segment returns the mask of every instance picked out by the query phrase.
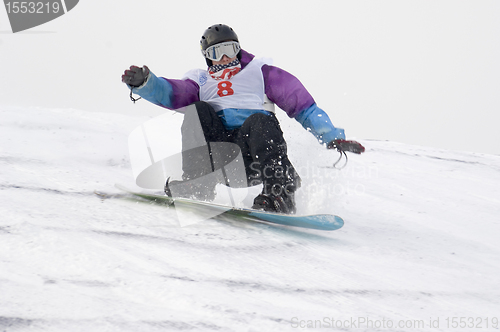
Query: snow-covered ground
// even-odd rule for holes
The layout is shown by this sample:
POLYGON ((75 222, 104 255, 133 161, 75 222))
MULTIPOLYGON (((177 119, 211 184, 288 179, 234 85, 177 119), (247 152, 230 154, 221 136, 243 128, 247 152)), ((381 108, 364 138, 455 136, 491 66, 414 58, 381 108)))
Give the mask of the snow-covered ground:
POLYGON ((494 331, 499 329, 500 269, 500 156, 442 150, 383 141, 361 140, 368 150, 363 156, 351 156, 347 167, 340 171, 329 168, 338 155, 318 145, 314 138, 293 121, 280 117, 288 140, 291 158, 303 178, 303 187, 298 193, 299 213, 324 212, 338 214, 347 222, 342 229, 332 232, 297 229, 256 223, 209 220, 181 228, 174 209, 119 199, 100 200, 93 191, 115 192, 114 183, 134 185, 127 144, 128 133, 149 118, 66 109, 51 109, 1 106, 0 115, 0 331, 289 331, 300 330, 391 331, 494 331))

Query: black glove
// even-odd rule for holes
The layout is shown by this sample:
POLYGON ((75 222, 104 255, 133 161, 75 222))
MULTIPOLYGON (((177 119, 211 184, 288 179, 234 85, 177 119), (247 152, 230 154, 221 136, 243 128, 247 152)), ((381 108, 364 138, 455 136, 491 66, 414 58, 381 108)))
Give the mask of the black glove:
POLYGON ((332 141, 327 145, 328 150, 329 149, 336 149, 340 152, 350 152, 358 154, 364 153, 365 149, 361 144, 355 141, 349 141, 342 139, 337 139, 332 141))
POLYGON ((138 87, 142 85, 145 81, 149 75, 150 72, 148 67, 146 66, 142 67, 132 66, 129 68, 131 69, 125 70, 124 75, 122 75, 122 82, 127 84, 133 87, 138 87))

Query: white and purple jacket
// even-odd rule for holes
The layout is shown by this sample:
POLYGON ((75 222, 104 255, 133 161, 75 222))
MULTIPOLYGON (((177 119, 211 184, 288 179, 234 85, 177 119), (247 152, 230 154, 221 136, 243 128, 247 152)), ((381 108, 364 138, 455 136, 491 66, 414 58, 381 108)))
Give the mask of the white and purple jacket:
MULTIPOLYGON (((317 106, 313 98, 298 79, 289 73, 275 66, 264 64, 261 68, 264 84, 265 93, 270 101, 286 112, 289 117, 294 118, 307 130, 311 131, 321 143, 328 143, 338 138, 345 139, 344 130, 333 126, 327 114, 317 106)), ((145 99, 157 105, 174 110, 187 106, 200 100, 200 86, 198 82, 188 78, 180 80, 174 79, 158 78, 151 72, 145 83, 141 87, 133 88, 133 92, 145 99)), ((227 108, 217 112, 227 129, 239 128, 247 117, 256 112, 268 112, 263 109, 253 109, 227 108)), ((253 55, 241 49, 241 72, 254 59, 253 55)))

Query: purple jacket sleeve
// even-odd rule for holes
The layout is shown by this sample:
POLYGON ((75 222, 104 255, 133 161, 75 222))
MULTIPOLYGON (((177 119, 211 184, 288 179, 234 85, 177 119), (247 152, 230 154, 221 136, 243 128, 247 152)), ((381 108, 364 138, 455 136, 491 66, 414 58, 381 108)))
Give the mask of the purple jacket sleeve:
POLYGON ((187 106, 195 102, 199 101, 199 87, 197 83, 189 79, 180 80, 174 79, 168 79, 164 78, 171 86, 173 91, 172 106, 173 109, 176 109, 187 106))
POLYGON ((262 71, 264 78, 265 92, 269 99, 279 107, 286 112, 289 117, 293 118, 316 102, 299 80, 291 74, 277 67, 266 65, 262 66, 262 71))
POLYGON ((159 78, 151 72, 145 83, 141 87, 133 88, 133 92, 138 94, 143 98, 157 105, 170 109, 175 110, 191 104, 199 100, 199 86, 193 81, 188 79, 184 80, 178 80, 168 79, 161 77, 159 78))

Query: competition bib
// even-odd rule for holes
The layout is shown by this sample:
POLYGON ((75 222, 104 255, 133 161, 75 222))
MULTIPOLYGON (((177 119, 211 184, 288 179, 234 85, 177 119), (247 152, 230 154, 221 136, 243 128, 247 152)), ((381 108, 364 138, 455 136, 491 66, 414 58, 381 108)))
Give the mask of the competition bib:
POLYGON ((242 109, 264 109, 265 93, 264 81, 261 68, 265 63, 254 59, 242 70, 228 80, 215 80, 209 75, 206 70, 196 69, 187 73, 186 77, 196 82, 200 88, 200 100, 208 102, 217 112, 221 110, 229 108, 242 109))

